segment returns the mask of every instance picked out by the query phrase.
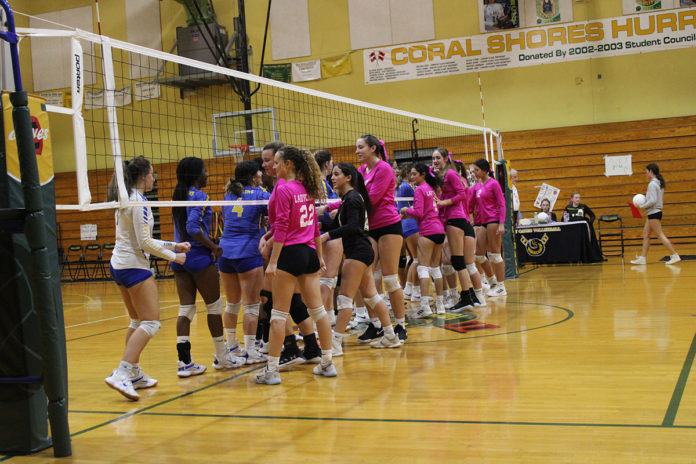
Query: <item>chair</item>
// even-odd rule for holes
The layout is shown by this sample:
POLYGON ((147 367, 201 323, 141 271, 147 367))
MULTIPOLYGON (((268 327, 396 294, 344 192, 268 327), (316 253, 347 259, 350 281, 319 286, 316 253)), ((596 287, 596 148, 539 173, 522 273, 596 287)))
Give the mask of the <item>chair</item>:
POLYGON ((102 245, 95 243, 89 243, 84 248, 84 253, 83 266, 85 279, 90 280, 94 280, 101 264, 102 258, 102 245))
MULTIPOLYGON (((107 266, 110 262, 111 256, 115 247, 115 243, 111 242, 112 243, 106 243, 102 245, 102 256, 99 264, 98 271, 103 278, 109 280, 110 276, 107 266)), ((96 270, 95 275, 96 277, 96 270)))
POLYGON ((620 215, 603 215, 599 217, 598 226, 599 243, 604 257, 611 256, 624 256, 624 240, 622 219, 620 215), (605 223, 604 230, 601 226, 605 223))
POLYGON ((80 273, 84 267, 84 251, 82 245, 74 244, 68 246, 63 263, 63 266, 61 270, 61 276, 64 270, 66 270, 70 281, 74 281, 79 277, 80 273))

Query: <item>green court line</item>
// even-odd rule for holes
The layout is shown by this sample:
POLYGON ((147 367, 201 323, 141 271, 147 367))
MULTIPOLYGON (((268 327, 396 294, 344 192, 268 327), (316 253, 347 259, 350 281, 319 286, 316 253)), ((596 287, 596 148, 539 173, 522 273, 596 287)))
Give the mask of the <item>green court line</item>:
POLYGON ((662 426, 669 427, 673 426, 680 403, 696 353, 696 334, 695 334, 685 360, 674 390, 667 410, 662 423, 662 426))

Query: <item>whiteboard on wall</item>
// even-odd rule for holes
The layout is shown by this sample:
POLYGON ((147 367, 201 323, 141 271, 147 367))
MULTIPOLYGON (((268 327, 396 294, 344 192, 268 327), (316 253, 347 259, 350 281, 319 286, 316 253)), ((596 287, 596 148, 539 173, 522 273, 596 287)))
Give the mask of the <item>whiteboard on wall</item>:
MULTIPOLYGON (((71 79, 70 38, 49 38, 31 37, 31 49, 34 92, 71 87, 71 79)), ((46 29, 65 29, 52 22, 93 33, 93 19, 91 6, 87 6, 36 15, 30 18, 30 27, 46 29)), ((82 45, 84 52, 83 60, 85 85, 93 85, 95 81, 93 50, 92 44, 83 41, 82 45)))
POLYGON ((309 21, 307 0, 284 0, 271 3, 271 26, 272 60, 280 60, 311 55, 309 21))
MULTIPOLYGON (((126 0, 125 6, 126 14, 127 41, 134 44, 143 46, 157 50, 161 50, 161 30, 159 0, 126 0)), ((131 53, 129 58, 131 79, 148 78, 153 77, 156 75, 159 64, 158 60, 154 58, 131 53)))
POLYGON ((353 50, 435 39, 432 0, 348 0, 350 27, 351 47, 353 50))

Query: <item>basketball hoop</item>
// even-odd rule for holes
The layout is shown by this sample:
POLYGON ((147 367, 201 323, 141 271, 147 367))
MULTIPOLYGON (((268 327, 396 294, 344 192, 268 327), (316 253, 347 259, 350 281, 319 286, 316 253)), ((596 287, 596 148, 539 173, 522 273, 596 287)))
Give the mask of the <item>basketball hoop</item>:
POLYGON ((231 151, 232 156, 234 156, 235 160, 238 161, 242 161, 245 155, 248 155, 249 151, 249 145, 230 145, 229 147, 231 151))

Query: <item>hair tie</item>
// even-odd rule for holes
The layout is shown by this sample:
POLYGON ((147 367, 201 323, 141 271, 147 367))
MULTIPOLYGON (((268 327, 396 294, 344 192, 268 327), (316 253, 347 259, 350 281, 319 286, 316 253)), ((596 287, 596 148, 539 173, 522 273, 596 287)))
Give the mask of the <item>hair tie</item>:
POLYGON ((387 150, 385 144, 385 143, 383 140, 379 139, 379 142, 383 149, 383 152, 385 157, 385 161, 388 161, 389 158, 388 157, 387 150))
POLYGON ((451 152, 452 151, 448 152, 448 159, 451 164, 453 162, 451 157, 453 153, 451 152))
POLYGON ((431 165, 428 167, 429 171, 429 172, 432 177, 436 177, 436 173, 434 173, 433 168, 433 166, 431 165))

